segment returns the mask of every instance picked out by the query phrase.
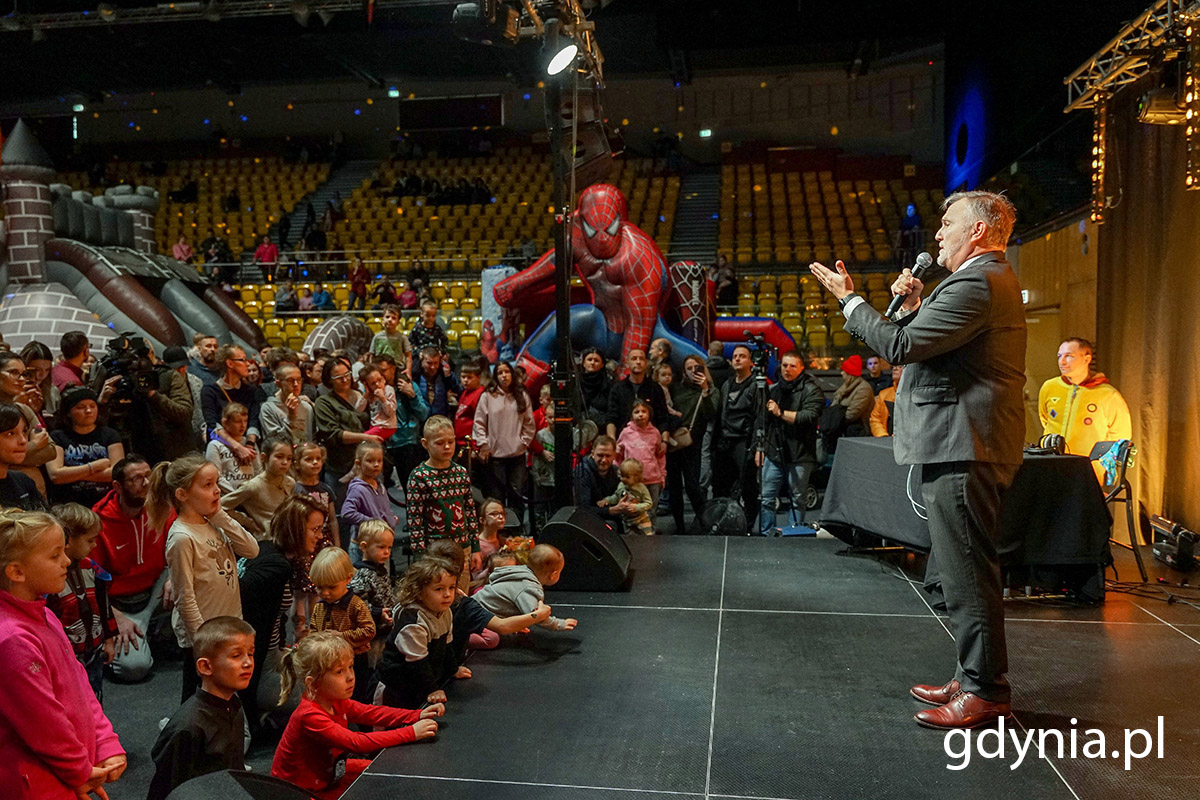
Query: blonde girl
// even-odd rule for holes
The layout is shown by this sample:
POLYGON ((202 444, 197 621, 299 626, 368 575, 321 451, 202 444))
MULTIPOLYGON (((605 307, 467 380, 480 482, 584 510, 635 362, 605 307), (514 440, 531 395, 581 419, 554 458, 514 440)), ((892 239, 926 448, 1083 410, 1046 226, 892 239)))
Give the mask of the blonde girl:
POLYGON ((46 607, 44 596, 63 592, 70 559, 66 552, 63 529, 49 513, 12 510, 0 511, 0 671, 6 683, 0 695, 0 744, 6 756, 0 760, 0 785, 21 795, 46 800, 73 800, 88 793, 103 794, 102 786, 119 778, 127 766, 124 752, 92 689, 59 620, 46 607))
POLYGON ((337 767, 348 753, 365 753, 435 736, 439 727, 434 718, 444 715, 444 704, 436 703, 422 710, 414 710, 366 705, 351 699, 355 689, 354 656, 352 648, 343 638, 332 632, 313 632, 284 656, 280 703, 285 702, 295 686, 302 686, 303 697, 290 718, 274 756, 271 776, 288 781, 324 800, 337 799, 370 763, 368 759, 344 759, 344 773, 339 775, 337 767), (367 733, 353 732, 348 728, 351 723, 390 729, 367 733))
POLYGON ((218 469, 198 454, 171 461, 159 463, 152 471, 146 507, 152 529, 161 529, 172 506, 179 514, 167 534, 166 557, 174 588, 175 604, 172 610, 172 624, 178 643, 185 651, 183 674, 182 702, 191 697, 200 684, 192 651, 192 643, 199 628, 206 620, 219 616, 243 617, 236 563, 239 557, 252 558, 258 555, 259 547, 255 538, 221 508, 218 469))

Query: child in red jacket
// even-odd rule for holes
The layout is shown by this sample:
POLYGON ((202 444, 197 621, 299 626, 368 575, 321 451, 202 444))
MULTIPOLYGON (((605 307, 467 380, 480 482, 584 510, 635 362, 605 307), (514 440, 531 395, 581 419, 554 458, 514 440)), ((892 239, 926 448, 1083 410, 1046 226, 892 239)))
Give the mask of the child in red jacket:
POLYGON ((25 800, 75 800, 89 792, 101 794, 103 784, 117 780, 126 768, 126 756, 90 685, 59 620, 46 607, 43 596, 63 591, 70 560, 65 551, 64 531, 53 517, 44 513, 9 510, 0 512, 0 672, 6 682, 0 696, 0 781, 4 797, 25 800))
POLYGON ((309 634, 283 658, 281 703, 290 695, 293 685, 303 684, 303 698, 288 723, 274 757, 271 774, 309 791, 322 800, 336 800, 370 763, 368 759, 348 758, 350 753, 369 753, 383 748, 433 737, 439 728, 434 718, 444 714, 444 703, 435 703, 420 711, 367 705, 351 700, 355 685, 353 650, 343 638, 333 632, 318 632, 309 634), (371 733, 357 733, 349 730, 349 723, 395 728, 371 733))

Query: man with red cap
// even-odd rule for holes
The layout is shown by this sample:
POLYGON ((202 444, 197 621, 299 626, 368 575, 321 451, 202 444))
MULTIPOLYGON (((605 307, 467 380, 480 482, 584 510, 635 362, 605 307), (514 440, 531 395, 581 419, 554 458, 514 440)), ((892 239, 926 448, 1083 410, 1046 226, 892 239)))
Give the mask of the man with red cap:
POLYGON ((844 435, 855 436, 865 435, 868 430, 869 417, 874 404, 874 392, 869 383, 862 377, 863 367, 863 359, 856 354, 845 359, 841 367, 842 375, 842 383, 835 392, 832 402, 845 408, 846 427, 844 435))

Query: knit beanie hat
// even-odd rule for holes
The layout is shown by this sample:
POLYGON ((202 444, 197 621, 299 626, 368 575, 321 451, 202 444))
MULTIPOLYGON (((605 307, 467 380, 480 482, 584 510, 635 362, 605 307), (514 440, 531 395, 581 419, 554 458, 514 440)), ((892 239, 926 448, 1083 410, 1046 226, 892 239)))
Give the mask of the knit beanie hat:
POLYGON ((62 395, 60 407, 60 412, 65 417, 75 405, 86 400, 98 401, 98 395, 91 389, 79 386, 75 386, 70 388, 62 395))
POLYGON ((845 359, 841 367, 842 371, 852 376, 861 377, 863 368, 863 361, 860 355, 855 354, 845 359))

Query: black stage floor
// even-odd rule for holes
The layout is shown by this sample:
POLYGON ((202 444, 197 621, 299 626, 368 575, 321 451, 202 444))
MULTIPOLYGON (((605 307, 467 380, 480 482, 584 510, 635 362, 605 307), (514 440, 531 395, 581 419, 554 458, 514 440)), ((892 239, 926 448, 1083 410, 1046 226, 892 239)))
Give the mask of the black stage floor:
MULTIPOLYGON (((947 755, 944 734, 918 727, 911 718, 922 706, 907 695, 911 683, 949 680, 955 665, 951 635, 911 583, 898 577, 895 568, 868 558, 839 556, 844 544, 828 539, 642 537, 630 539, 636 572, 630 592, 617 594, 550 593, 556 614, 581 620, 574 633, 535 632, 473 657, 474 678, 450 686, 448 712, 436 741, 385 751, 345 795, 346 800, 387 797, 593 800, 631 798, 1014 798, 1196 797, 1195 759, 1200 740, 1200 706, 1195 688, 1200 666, 1200 610, 1110 591, 1104 606, 1085 609, 1025 601, 1006 605, 1014 705, 1003 758, 983 758, 977 748, 993 753, 996 743, 972 736, 970 764, 947 755), (1149 756, 1126 765, 1112 753, 1124 745, 1124 729, 1144 728, 1156 736, 1149 756), (1064 731, 1064 754, 1047 738, 1047 758, 1037 758, 1036 743, 1043 728, 1064 731), (1026 730, 1034 730, 1034 747, 1018 767, 1012 737, 1014 727, 1023 743, 1026 730), (1098 738, 1091 728, 1104 732, 1105 759, 1085 759, 1083 745, 1098 738), (1163 716, 1162 759, 1156 758, 1159 715, 1163 716), (1076 730, 1077 756, 1070 754, 1070 730, 1076 730)), ((957 755, 965 742, 961 735, 949 743, 957 755)), ((1144 739, 1133 733, 1132 750, 1142 750, 1144 739)), ((1119 563, 1132 573, 1127 552, 1119 563)))

